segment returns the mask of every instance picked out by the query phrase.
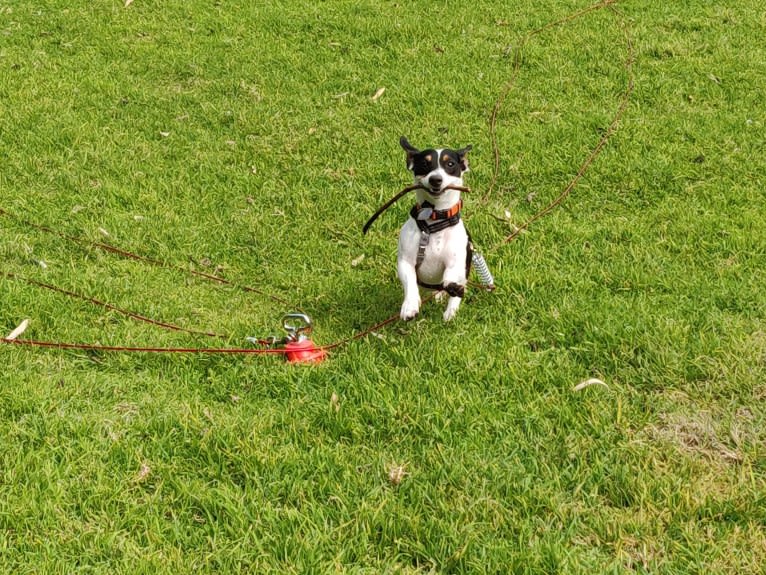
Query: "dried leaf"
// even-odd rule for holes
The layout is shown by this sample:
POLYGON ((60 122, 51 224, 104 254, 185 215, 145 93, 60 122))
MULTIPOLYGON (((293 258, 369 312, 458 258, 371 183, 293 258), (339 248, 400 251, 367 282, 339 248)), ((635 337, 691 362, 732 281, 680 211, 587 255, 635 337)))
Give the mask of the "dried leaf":
POLYGON ((383 94, 386 90, 386 88, 384 87, 380 87, 374 94, 371 99, 373 100, 371 101, 377 101, 383 94))
POLYGON ((340 411, 340 407, 339 398, 336 392, 333 392, 331 398, 331 405, 334 410, 336 413, 340 411))
POLYGON ((126 8, 130 6, 133 2, 133 0, 125 0, 124 5, 126 8))
POLYGON ((29 320, 25 319, 4 339, 8 340, 12 340, 11 341, 16 339, 25 332, 29 324, 29 320))
POLYGON ((99 227, 98 230, 103 236, 108 237, 111 235, 108 232, 108 231, 101 227, 99 227))
POLYGON ((357 267, 365 258, 365 254, 361 254, 361 255, 355 258, 351 261, 351 266, 353 267, 357 267))
POLYGON ((580 391, 585 388, 594 385, 600 385, 608 389, 608 385, 606 383, 599 379, 594 378, 590 378, 580 383, 573 388, 573 391, 580 391))
POLYGON ((141 482, 145 480, 151 473, 151 468, 148 464, 144 462, 141 466, 134 479, 137 482, 141 482))
POLYGON ((407 473, 406 470, 405 465, 392 465, 388 471, 388 477, 389 481, 392 485, 397 486, 401 483, 407 473))

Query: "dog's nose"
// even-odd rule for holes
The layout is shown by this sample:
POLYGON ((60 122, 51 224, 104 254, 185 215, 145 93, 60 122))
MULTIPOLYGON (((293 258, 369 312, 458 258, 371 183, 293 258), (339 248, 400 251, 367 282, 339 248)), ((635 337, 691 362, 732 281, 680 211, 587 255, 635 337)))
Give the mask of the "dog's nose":
POLYGON ((443 177, 436 175, 434 175, 429 178, 428 182, 432 189, 440 189, 443 181, 443 177))

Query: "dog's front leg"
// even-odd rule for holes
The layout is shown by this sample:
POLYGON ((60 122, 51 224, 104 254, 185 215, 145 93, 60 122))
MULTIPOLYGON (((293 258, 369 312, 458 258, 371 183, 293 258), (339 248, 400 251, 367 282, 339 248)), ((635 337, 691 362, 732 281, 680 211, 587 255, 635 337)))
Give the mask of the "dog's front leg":
POLYGON ((401 307, 400 318, 406 321, 413 319, 418 314, 421 302, 416 267, 421 233, 413 219, 409 219, 402 228, 400 232, 397 263, 398 276, 402 284, 404 292, 404 300, 401 307))
POLYGON ((443 290, 450 296, 443 317, 444 321, 450 321, 455 317, 465 292, 465 288, 467 284, 466 269, 465 265, 460 263, 466 260, 466 250, 458 250, 454 257, 450 261, 448 266, 445 270, 443 277, 443 290))
POLYGON ((443 321, 449 321, 454 318, 461 303, 465 290, 465 285, 453 282, 449 283, 445 282, 444 286, 445 290, 450 296, 443 317, 443 321))
POLYGON ((411 263, 400 258, 397 265, 399 278, 402 284, 404 291, 404 300, 402 304, 400 315, 401 319, 407 321, 412 319, 417 316, 421 302, 417 281, 417 274, 415 268, 411 263))

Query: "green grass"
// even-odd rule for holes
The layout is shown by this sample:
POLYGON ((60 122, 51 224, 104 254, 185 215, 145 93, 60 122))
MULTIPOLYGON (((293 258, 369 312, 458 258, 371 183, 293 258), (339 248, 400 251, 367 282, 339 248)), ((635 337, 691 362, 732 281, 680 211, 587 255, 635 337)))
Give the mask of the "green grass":
MULTIPOLYGON (((0 346, 0 573, 762 573, 766 558, 766 291, 764 77, 766 18, 758 2, 619 2, 619 16, 603 9, 532 39, 497 127, 502 160, 498 190, 481 202, 493 172, 488 117, 512 70, 512 50, 528 32, 589 4, 578 0, 509 3, 287 2, 69 2, 0 2, 0 207, 65 233, 111 243, 177 265, 217 273, 286 298, 312 315, 318 343, 337 341, 398 311, 401 295, 395 275, 396 233, 409 208, 404 201, 383 216, 365 238, 359 228, 378 205, 409 182, 397 138, 405 133, 415 145, 473 146, 465 219, 500 285, 494 294, 472 292, 453 323, 443 325, 439 306, 428 303, 416 322, 395 324, 337 350, 319 367, 291 367, 279 358, 83 353, 0 346), (635 90, 619 130, 566 202, 511 244, 498 246, 503 237, 556 197, 611 120, 627 81, 624 18, 635 46, 635 90), (591 376, 607 382, 575 393, 573 386, 591 376), (388 473, 401 465, 406 473, 397 485, 388 473)), ((1 270, 81 292, 159 319, 230 334, 228 345, 241 345, 244 336, 276 333, 286 307, 260 296, 88 249, 0 217, 1 270)), ((167 332, 17 281, 0 278, 0 332, 30 317, 29 338, 121 345, 221 345, 198 337, 167 332)))

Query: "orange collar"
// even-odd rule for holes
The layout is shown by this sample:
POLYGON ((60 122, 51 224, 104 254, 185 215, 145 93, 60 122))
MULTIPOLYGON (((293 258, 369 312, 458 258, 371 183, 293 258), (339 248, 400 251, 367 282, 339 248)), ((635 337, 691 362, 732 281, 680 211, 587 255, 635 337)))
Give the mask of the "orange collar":
MULTIPOLYGON (((434 220, 449 219, 460 213, 463 203, 461 199, 460 201, 447 210, 433 210, 429 216, 423 219, 434 220)), ((433 208, 432 204, 425 202, 422 204, 416 204, 416 211, 419 212, 424 209, 433 208)))

